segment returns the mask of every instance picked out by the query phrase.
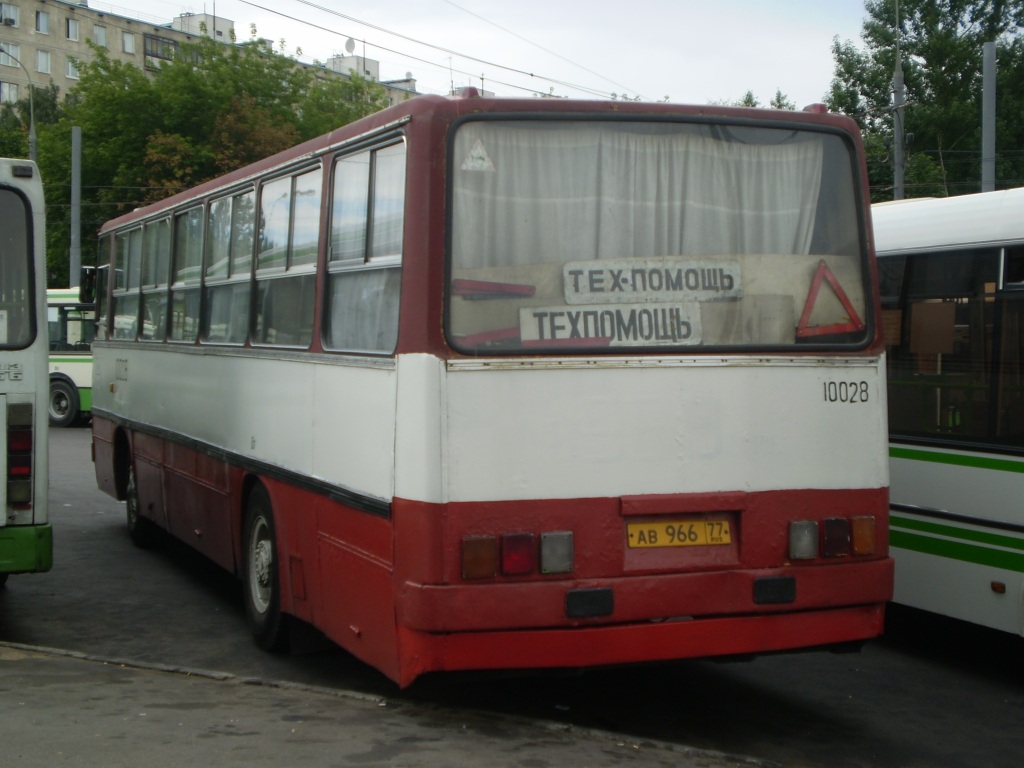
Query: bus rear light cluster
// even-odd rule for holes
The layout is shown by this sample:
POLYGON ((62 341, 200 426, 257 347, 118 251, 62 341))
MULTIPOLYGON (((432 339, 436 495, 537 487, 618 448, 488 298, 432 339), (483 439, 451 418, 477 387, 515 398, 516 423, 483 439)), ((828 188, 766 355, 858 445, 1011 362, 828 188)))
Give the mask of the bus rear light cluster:
POLYGON ((32 404, 9 404, 7 414, 7 504, 23 507, 30 506, 32 501, 32 466, 34 439, 32 428, 33 420, 32 404))
POLYGON ((794 560, 816 559, 820 557, 831 558, 874 554, 876 549, 875 519, 871 516, 856 516, 851 518, 829 518, 822 521, 794 521, 790 523, 789 534, 789 557, 794 560))
POLYGON ((490 578, 498 576, 526 576, 537 573, 544 574, 570 573, 573 569, 573 536, 571 532, 560 531, 537 534, 523 532, 499 535, 469 536, 462 540, 461 555, 462 577, 467 580, 490 578))

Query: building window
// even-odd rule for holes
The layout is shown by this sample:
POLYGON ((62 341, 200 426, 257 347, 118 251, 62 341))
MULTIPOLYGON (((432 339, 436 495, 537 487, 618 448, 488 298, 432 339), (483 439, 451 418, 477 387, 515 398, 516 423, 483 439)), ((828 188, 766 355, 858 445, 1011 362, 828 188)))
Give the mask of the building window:
POLYGON ((134 55, 136 51, 135 44, 135 34, 128 32, 122 32, 122 49, 124 53, 134 55))
POLYGON ((12 43, 4 43, 0 42, 0 65, 12 67, 19 67, 20 55, 20 46, 12 43))
POLYGON ((49 13, 45 11, 37 11, 35 15, 35 32, 42 34, 49 34, 49 13))
POLYGON ((107 30, 105 26, 98 25, 94 25, 93 30, 93 41, 98 47, 107 48, 107 30))
POLYGON ((11 4, 4 3, 0 3, 0 16, 3 26, 20 27, 19 18, 19 7, 11 4))
POLYGON ((144 35, 144 63, 147 68, 157 69, 173 60, 179 49, 179 45, 176 41, 151 35, 144 35))
POLYGON ((16 103, 19 99, 19 85, 11 83, 0 82, 0 103, 16 103))
POLYGON ((36 71, 40 73, 47 74, 51 74, 51 55, 49 51, 41 50, 37 50, 36 57, 36 71))
POLYGON ((70 79, 79 79, 79 73, 77 65, 77 60, 69 57, 66 64, 66 77, 70 79))
POLYGON ((80 37, 79 26, 79 21, 76 19, 68 18, 66 21, 66 38, 70 41, 79 41, 80 37))

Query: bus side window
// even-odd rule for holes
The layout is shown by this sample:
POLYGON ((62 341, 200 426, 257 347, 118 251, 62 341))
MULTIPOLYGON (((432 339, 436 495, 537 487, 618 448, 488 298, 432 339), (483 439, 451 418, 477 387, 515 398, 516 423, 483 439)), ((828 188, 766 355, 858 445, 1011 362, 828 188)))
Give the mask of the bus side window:
POLYGON ((1003 288, 1010 290, 1019 290, 1024 289, 1024 247, 1018 247, 1005 248, 1003 279, 1003 288))
POLYGON ((980 249, 913 256, 909 262, 901 335, 904 344, 891 348, 889 375, 890 387, 890 430, 896 434, 931 436, 956 435, 982 440, 991 439, 991 378, 998 250, 980 249))

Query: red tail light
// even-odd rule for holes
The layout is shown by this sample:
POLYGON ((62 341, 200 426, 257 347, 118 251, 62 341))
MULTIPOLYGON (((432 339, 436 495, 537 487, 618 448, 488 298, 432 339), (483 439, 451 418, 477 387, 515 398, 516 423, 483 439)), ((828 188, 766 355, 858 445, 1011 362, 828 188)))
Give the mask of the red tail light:
POLYGON ((31 453, 33 445, 32 433, 31 429, 10 429, 8 433, 8 449, 10 453, 31 453))
POLYGON ((8 469, 7 486, 7 503, 22 508, 31 507, 32 497, 32 472, 34 443, 33 432, 33 409, 31 403, 8 404, 7 415, 7 465, 8 469))
POLYGON ((507 575, 525 575, 535 572, 537 568, 537 547, 536 536, 531 533, 520 533, 501 536, 502 574, 507 575))

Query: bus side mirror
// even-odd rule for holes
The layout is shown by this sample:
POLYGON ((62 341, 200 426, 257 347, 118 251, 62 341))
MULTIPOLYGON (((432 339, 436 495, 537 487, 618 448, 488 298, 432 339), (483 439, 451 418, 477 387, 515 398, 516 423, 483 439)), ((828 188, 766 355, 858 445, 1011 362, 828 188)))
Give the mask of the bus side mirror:
POLYGON ((93 266, 82 266, 81 271, 79 287, 79 303, 86 304, 91 304, 95 303, 96 297, 96 268, 93 266))

